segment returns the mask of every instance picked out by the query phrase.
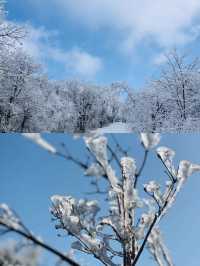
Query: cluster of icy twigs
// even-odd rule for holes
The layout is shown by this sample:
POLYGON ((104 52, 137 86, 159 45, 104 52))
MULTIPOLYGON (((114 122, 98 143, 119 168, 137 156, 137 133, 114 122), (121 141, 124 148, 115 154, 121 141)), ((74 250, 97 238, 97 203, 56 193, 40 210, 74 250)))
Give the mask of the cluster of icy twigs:
MULTIPOLYGON (((139 195, 141 191, 137 184, 144 168, 149 151, 159 144, 161 136, 157 133, 141 133, 140 136, 141 143, 144 149, 144 160, 140 168, 138 168, 135 160, 124 152, 125 155, 119 160, 108 144, 107 138, 103 136, 91 135, 84 137, 85 143, 90 153, 93 158, 93 162, 87 165, 77 160, 70 154, 65 155, 58 151, 39 134, 22 134, 53 154, 61 156, 78 163, 81 167, 85 169, 85 175, 98 178, 102 177, 108 181, 107 199, 109 204, 108 207, 108 214, 103 216, 98 215, 101 213, 99 203, 95 200, 82 199, 78 200, 70 196, 55 195, 51 197, 52 204, 51 213, 57 222, 56 229, 60 229, 65 231, 76 239, 71 246, 72 249, 90 254, 107 266, 115 266, 119 265, 130 266, 136 265, 145 247, 147 248, 159 266, 167 265, 172 266, 173 262, 163 241, 159 226, 159 222, 173 204, 176 198, 178 193, 189 176, 195 172, 200 170, 200 165, 194 164, 186 160, 180 161, 177 169, 172 162, 175 155, 173 150, 167 147, 157 147, 156 152, 158 158, 165 168, 167 176, 165 186, 160 185, 156 181, 152 180, 142 186, 146 193, 146 197, 142 199, 139 195), (114 158, 120 167, 121 172, 119 178, 111 163, 108 154, 111 151, 114 158), (142 208, 142 212, 137 210, 142 208)), ((34 241, 33 236, 23 225, 13 211, 5 204, 1 204, 0 221, 0 225, 7 225, 7 228, 19 231, 31 236, 30 240, 34 241)), ((64 260, 67 256, 58 256, 64 260)), ((72 260, 67 263, 73 263, 77 264, 72 260)))

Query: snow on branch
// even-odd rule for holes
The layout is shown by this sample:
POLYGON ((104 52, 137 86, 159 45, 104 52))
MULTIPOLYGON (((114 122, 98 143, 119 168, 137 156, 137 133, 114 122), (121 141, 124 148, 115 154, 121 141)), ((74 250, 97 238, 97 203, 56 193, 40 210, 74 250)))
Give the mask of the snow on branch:
POLYGON ((55 154, 57 152, 55 148, 45 140, 42 137, 40 133, 22 133, 23 136, 31 140, 44 149, 53 154, 55 154))
MULTIPOLYGON (((80 199, 78 200, 71 196, 67 196, 55 195, 51 197, 52 204, 51 213, 56 221, 55 229, 64 231, 75 239, 70 248, 92 255, 105 265, 119 266, 118 261, 122 261, 123 266, 132 266, 136 265, 145 247, 147 248, 159 266, 167 265, 172 266, 173 262, 168 250, 164 243, 161 231, 158 225, 160 221, 174 204, 178 194, 190 175, 196 172, 200 171, 200 165, 192 163, 186 160, 181 160, 177 168, 174 164, 175 151, 169 147, 161 146, 156 149, 154 148, 159 144, 161 137, 159 133, 140 133, 140 142, 144 150, 144 158, 139 168, 135 158, 127 155, 127 151, 120 147, 119 151, 119 143, 115 140, 116 150, 120 152, 116 154, 114 149, 110 146, 106 137, 90 134, 84 137, 86 147, 89 154, 86 162, 79 160, 65 148, 65 153, 56 150, 38 134, 34 135, 31 133, 29 138, 51 153, 62 157, 73 162, 84 170, 84 174, 99 180, 103 177, 108 182, 107 190, 103 192, 107 194, 107 215, 96 200, 80 199), (150 179, 141 187, 138 183, 138 178, 142 181, 143 170, 148 161, 147 158, 150 152, 155 153, 161 166, 166 174, 166 179, 164 184, 160 184, 156 179, 150 179), (116 176, 113 165, 119 166, 121 175, 116 176), (142 196, 142 188, 146 195, 142 196), (120 153, 124 156, 119 160, 120 153), (113 159, 116 164, 111 164, 113 159)), ((101 194, 101 191, 96 182, 97 193, 101 194)))
MULTIPOLYGON (((179 163, 178 167, 174 167, 173 160, 175 153, 173 150, 167 147, 159 147, 154 151, 154 147, 160 142, 160 134, 150 134, 142 133, 140 137, 144 150, 155 152, 167 175, 167 178, 164 185, 159 184, 156 180, 151 180, 142 186, 147 197, 141 197, 141 189, 134 186, 138 172, 134 158, 126 156, 121 158, 120 162, 121 168, 121 178, 117 178, 114 174, 114 171, 108 161, 108 142, 106 137, 100 136, 89 137, 85 138, 86 145, 96 159, 96 163, 91 164, 85 172, 89 175, 103 176, 105 172, 108 177, 108 211, 107 215, 101 215, 102 211, 98 202, 85 199, 77 200, 70 196, 62 196, 56 195, 51 197, 52 205, 51 212, 57 221, 56 228, 63 230, 77 239, 72 245, 72 248, 94 256, 105 265, 122 265, 117 262, 121 259, 123 266, 132 266, 136 265, 145 247, 147 248, 159 266, 174 266, 168 250, 164 243, 159 226, 160 221, 171 207, 174 203, 181 188, 189 176, 200 170, 200 165, 189 162, 184 160, 179 163)), ((140 175, 141 177, 144 166, 143 164, 140 175)))

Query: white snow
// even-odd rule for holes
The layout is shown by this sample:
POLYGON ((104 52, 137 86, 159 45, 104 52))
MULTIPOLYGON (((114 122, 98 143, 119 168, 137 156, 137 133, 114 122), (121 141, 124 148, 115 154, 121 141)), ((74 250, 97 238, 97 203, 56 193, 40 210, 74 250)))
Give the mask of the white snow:
POLYGON ((96 130, 91 131, 91 132, 99 134, 114 133, 132 133, 133 131, 133 126, 132 128, 131 124, 120 122, 116 122, 114 123, 113 123, 105 127, 96 129, 96 130))

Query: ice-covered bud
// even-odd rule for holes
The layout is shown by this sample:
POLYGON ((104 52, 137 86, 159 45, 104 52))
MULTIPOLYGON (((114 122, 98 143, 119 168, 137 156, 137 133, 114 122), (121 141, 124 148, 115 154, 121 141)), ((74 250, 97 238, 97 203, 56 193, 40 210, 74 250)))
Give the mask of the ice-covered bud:
POLYGON ((149 183, 144 185, 144 188, 146 192, 153 194, 154 199, 155 199, 160 206, 161 206, 163 202, 162 195, 160 189, 160 185, 158 184, 154 181, 150 181, 149 183))
POLYGON ((60 223, 56 225, 56 228, 61 228, 66 230, 70 233, 74 234, 78 234, 82 231, 80 230, 86 229, 90 231, 90 232, 94 231, 95 220, 94 220, 97 213, 100 209, 97 201, 80 200, 76 200, 72 197, 71 196, 65 197, 57 195, 54 196, 51 199, 53 206, 51 210, 51 213, 57 218, 59 222, 60 223))
POLYGON ((158 184, 154 181, 149 181, 149 183, 145 184, 144 185, 145 192, 146 191, 149 193, 153 193, 160 189, 160 185, 158 184))
POLYGON ((69 232, 78 233, 81 229, 79 223, 79 218, 76 212, 75 213, 76 205, 76 200, 70 196, 66 197, 57 195, 55 195, 51 197, 51 199, 53 206, 51 210, 51 212, 58 220, 59 218, 59 224, 56 225, 56 228, 62 228, 68 230, 69 232))
POLYGON ((133 158, 129 157, 123 157, 121 160, 121 162, 122 172, 125 178, 129 179, 133 179, 135 177, 136 171, 136 167, 135 160, 133 158))
POLYGON ((146 227, 150 226, 154 218, 154 214, 152 213, 143 213, 141 216, 140 222, 138 227, 136 229, 135 233, 136 239, 138 239, 139 240, 144 238, 145 236, 145 231, 146 227))
MULTIPOLYGON (((170 207, 171 209, 171 207, 174 203, 178 194, 185 182, 189 176, 198 171, 200 171, 200 165, 191 163, 192 162, 185 160, 181 160, 179 164, 177 176, 177 184, 175 192, 169 200, 167 207, 165 209, 165 213, 164 211, 163 216, 170 207)), ((166 199, 167 192, 171 188, 168 188, 164 194, 166 199)))
POLYGON ((194 173, 198 171, 200 171, 200 165, 198 164, 194 164, 186 160, 182 160, 184 161, 180 161, 178 169, 177 177, 180 181, 180 179, 185 180, 188 178, 186 177, 188 177, 194 173))
POLYGON ((97 201, 96 200, 90 201, 82 199, 80 199, 77 204, 78 212, 81 214, 87 214, 85 213, 90 214, 92 214, 94 217, 96 214, 100 209, 97 201))
POLYGON ((88 137, 90 138, 85 138, 85 142, 87 146, 95 156, 98 161, 105 167, 107 164, 108 159, 107 158, 107 138, 103 136, 101 136, 97 138, 88 137))
POLYGON ((86 205, 89 213, 90 213, 95 217, 97 213, 100 209, 98 202, 95 200, 91 201, 87 201, 86 205))
POLYGON ((105 175, 105 172, 103 168, 97 163, 92 163, 85 172, 84 174, 87 176, 92 176, 99 177, 105 175))
POLYGON ((66 229, 70 231, 69 232, 75 233, 78 234, 81 230, 80 224, 80 220, 78 216, 70 215, 72 216, 64 216, 63 219, 63 223, 66 229))
POLYGON ((112 168, 110 164, 108 163, 107 152, 107 138, 103 136, 97 138, 89 137, 85 137, 85 141, 87 146, 90 150, 95 156, 97 160, 103 168, 105 172, 112 187, 113 188, 117 191, 121 190, 120 189, 119 186, 119 182, 115 174, 115 172, 112 168))
POLYGON ((143 225, 148 226, 150 223, 151 225, 152 220, 153 222, 154 216, 154 215, 150 213, 146 214, 148 213, 144 213, 143 215, 142 213, 141 220, 141 224, 145 224, 143 225))
POLYGON ((52 200, 53 207, 52 211, 58 212, 63 215, 66 214, 66 215, 70 215, 72 211, 73 205, 75 205, 76 201, 75 199, 70 196, 64 197, 65 196, 55 195, 51 197, 51 202, 52 200))
POLYGON ((160 140, 160 138, 161 138, 159 133, 142 133, 140 134, 141 142, 146 150, 148 150, 152 148, 153 148, 159 144, 160 140))
POLYGON ((55 148, 40 136, 42 135, 38 133, 22 133, 23 136, 31 140, 44 149, 53 154, 55 154, 57 152, 55 148))
POLYGON ((85 243, 90 250, 94 252, 96 252, 101 248, 102 244, 100 240, 96 238, 94 238, 90 236, 89 235, 84 233, 84 234, 81 235, 80 239, 81 239, 83 243, 85 243))
POLYGON ((175 155, 175 151, 167 147, 158 147, 156 151, 157 153, 157 155, 163 162, 173 176, 173 177, 176 176, 176 171, 172 163, 173 159, 175 155))
POLYGON ((166 161, 170 161, 171 163, 175 155, 175 151, 167 147, 158 147, 156 151, 158 156, 165 162, 166 161))

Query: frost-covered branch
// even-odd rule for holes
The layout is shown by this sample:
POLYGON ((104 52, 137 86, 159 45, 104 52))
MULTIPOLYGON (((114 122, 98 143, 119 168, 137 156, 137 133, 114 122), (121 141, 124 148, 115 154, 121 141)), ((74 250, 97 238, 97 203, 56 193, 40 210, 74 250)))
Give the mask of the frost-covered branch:
POLYGON ((74 261, 70 258, 65 255, 49 245, 45 243, 40 239, 33 235, 22 222, 17 214, 11 210, 6 204, 0 204, 0 226, 1 227, 6 229, 2 229, 4 234, 7 233, 13 232, 23 237, 28 240, 29 240, 36 245, 53 254, 69 264, 69 265, 78 266, 80 265, 74 261))
POLYGON ((15 42, 20 42, 25 35, 25 31, 24 28, 20 27, 13 23, 6 21, 5 16, 6 16, 6 12, 4 8, 4 1, 1 0, 0 3, 0 49, 1 51, 2 47, 7 47, 14 46, 15 42))
MULTIPOLYGON (((132 266, 136 265, 145 247, 147 248, 159 266, 174 266, 168 250, 163 240, 159 226, 159 222, 173 205, 182 187, 190 175, 200 170, 200 165, 184 160, 180 161, 178 167, 174 166, 173 159, 176 153, 171 148, 160 146, 155 151, 157 157, 164 169, 167 178, 164 184, 160 184, 155 180, 150 179, 143 187, 147 197, 141 197, 141 190, 139 184, 136 187, 138 176, 142 182, 143 169, 147 162, 147 154, 154 152, 154 148, 160 143, 160 135, 157 133, 140 133, 140 141, 144 150, 144 157, 140 167, 138 169, 136 160, 130 156, 123 156, 118 162, 111 152, 111 157, 115 158, 115 164, 110 163, 108 153, 109 153, 107 137, 95 135, 84 136, 86 146, 92 156, 93 161, 87 160, 85 167, 79 166, 85 171, 85 175, 93 176, 99 179, 105 176, 108 183, 107 192, 107 203, 108 213, 106 214, 97 201, 82 199, 77 200, 71 196, 54 195, 51 199, 52 203, 51 213, 57 221, 56 225, 56 229, 63 230, 77 240, 72 245, 73 249, 92 255, 105 265, 118 266, 120 260, 123 266, 132 266), (113 169, 118 164, 120 167, 120 172, 113 169)), ((41 146, 52 153, 52 147, 48 145, 41 135, 43 142, 34 141, 41 146)), ((53 154, 58 154, 56 150, 53 154)))

